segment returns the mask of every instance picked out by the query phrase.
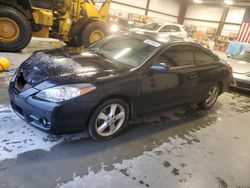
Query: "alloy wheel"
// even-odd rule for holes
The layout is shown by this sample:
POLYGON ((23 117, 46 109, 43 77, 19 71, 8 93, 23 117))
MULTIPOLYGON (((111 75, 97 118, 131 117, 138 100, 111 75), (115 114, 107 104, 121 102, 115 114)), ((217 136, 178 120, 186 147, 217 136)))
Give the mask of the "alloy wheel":
POLYGON ((219 92, 219 88, 216 86, 215 86, 211 88, 205 101, 206 106, 208 107, 212 106, 215 102, 218 96, 219 92))
POLYGON ((124 122, 126 116, 124 107, 122 105, 118 104, 114 103, 116 104, 111 104, 105 107, 101 110, 97 116, 95 123, 95 129, 98 134, 105 137, 110 136, 117 132, 120 129, 124 122))

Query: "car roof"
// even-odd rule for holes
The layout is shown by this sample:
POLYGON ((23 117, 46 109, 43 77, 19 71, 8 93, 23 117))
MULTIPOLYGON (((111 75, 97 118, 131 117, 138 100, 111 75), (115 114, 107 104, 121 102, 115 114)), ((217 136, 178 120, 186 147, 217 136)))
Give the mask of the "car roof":
POLYGON ((155 22, 150 22, 147 24, 149 24, 153 23, 158 24, 162 26, 171 25, 173 25, 181 27, 184 25, 168 22, 161 23, 155 22))
POLYGON ((126 32, 122 32, 121 36, 122 35, 125 35, 129 37, 138 39, 143 40, 152 40, 162 44, 168 44, 172 43, 183 42, 195 44, 195 43, 188 41, 188 42, 182 38, 173 35, 167 36, 169 37, 164 37, 160 36, 156 33, 151 33, 139 32, 130 31, 126 32))
POLYGON ((192 41, 188 41, 182 38, 181 38, 174 36, 164 37, 160 37, 155 33, 139 33, 132 31, 124 31, 126 32, 121 32, 114 35, 124 36, 128 36, 128 37, 137 39, 142 40, 150 40, 154 42, 157 42, 161 44, 161 47, 165 47, 170 45, 173 44, 185 44, 195 46, 207 51, 208 52, 218 57, 218 55, 214 54, 213 51, 210 50, 206 48, 200 44, 192 41))
POLYGON ((162 24, 165 26, 166 25, 173 25, 177 26, 182 27, 182 25, 173 23, 166 23, 162 24))

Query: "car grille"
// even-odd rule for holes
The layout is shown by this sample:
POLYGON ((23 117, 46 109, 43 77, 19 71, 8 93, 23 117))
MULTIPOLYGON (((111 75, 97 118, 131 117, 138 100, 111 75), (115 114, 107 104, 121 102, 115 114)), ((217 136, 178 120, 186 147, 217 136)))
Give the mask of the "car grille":
POLYGON ((241 82, 237 81, 236 84, 238 87, 247 88, 249 88, 250 90, 250 83, 241 82))

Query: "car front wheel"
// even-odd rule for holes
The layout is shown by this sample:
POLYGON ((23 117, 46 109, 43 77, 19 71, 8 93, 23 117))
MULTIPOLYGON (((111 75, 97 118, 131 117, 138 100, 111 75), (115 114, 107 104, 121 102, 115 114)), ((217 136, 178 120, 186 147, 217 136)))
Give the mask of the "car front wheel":
POLYGON ((111 99, 99 105, 92 115, 89 122, 89 126, 88 127, 90 136, 95 140, 101 141, 104 140, 108 140, 116 136, 121 133, 121 132, 125 126, 128 119, 129 109, 128 105, 123 100, 119 99, 111 99))
POLYGON ((202 109, 208 109, 212 107, 217 100, 217 97, 218 99, 220 89, 218 84, 215 85, 209 89, 209 91, 205 100, 198 104, 202 109))

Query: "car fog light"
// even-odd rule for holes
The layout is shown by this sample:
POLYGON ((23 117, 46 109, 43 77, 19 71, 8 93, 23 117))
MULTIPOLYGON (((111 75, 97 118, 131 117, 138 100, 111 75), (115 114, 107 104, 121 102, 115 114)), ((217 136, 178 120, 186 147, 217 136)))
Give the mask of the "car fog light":
POLYGON ((40 121, 42 124, 46 126, 48 123, 47 119, 45 118, 41 118, 40 121))

